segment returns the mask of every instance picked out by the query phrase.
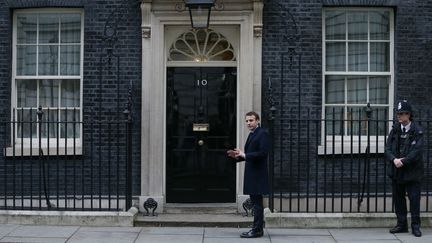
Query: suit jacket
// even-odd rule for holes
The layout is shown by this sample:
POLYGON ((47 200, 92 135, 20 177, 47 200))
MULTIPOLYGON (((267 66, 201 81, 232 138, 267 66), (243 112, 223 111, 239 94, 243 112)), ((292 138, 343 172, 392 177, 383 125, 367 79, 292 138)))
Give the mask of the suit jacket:
POLYGON ((416 181, 420 182, 423 176, 424 171, 423 164, 423 148, 424 144, 423 137, 423 131, 416 123, 412 122, 403 145, 400 138, 402 133, 400 123, 395 123, 388 137, 386 145, 385 154, 388 161, 388 168, 387 172, 389 177, 395 180, 402 182, 416 181), (405 158, 402 160, 403 166, 397 169, 393 162, 394 158, 401 158, 401 157, 405 158))
POLYGON ((245 158, 239 157, 237 161, 246 161, 245 167, 244 180, 244 184, 243 193, 250 195, 258 195, 269 194, 268 169, 267 160, 270 147, 270 140, 268 132, 261 127, 257 127, 253 133, 248 136, 250 136, 247 141, 244 148, 245 158))

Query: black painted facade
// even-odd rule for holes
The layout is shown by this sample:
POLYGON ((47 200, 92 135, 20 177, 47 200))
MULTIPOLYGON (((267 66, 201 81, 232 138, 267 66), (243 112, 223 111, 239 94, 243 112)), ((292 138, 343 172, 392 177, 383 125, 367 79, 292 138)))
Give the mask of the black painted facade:
MULTIPOLYGON (((306 192, 309 184, 316 183, 317 187, 311 187, 311 192, 341 192, 341 187, 352 185, 358 192, 360 172, 364 167, 356 167, 359 161, 363 161, 365 156, 350 157, 339 155, 329 157, 316 155, 319 133, 314 125, 288 123, 293 119, 309 115, 320 120, 322 104, 322 9, 329 7, 389 7, 393 9, 395 18, 394 61, 394 86, 395 100, 409 99, 417 111, 429 112, 432 104, 432 71, 431 67, 432 31, 432 2, 421 0, 317 0, 304 1, 296 0, 264 1, 263 26, 262 81, 263 119, 264 125, 269 125, 266 119, 269 115, 268 98, 268 80, 271 80, 276 110, 275 118, 275 133, 279 135, 274 139, 276 171, 283 170, 276 178, 275 186, 284 192, 306 192), (342 178, 337 185, 324 175, 329 171, 333 171, 342 178), (307 177, 304 165, 316 174, 309 176, 310 180, 296 183, 299 179, 307 177), (350 165, 356 168, 353 178, 346 170, 350 165), (314 165, 305 163, 305 158, 318 161, 314 165), (287 53, 285 59, 281 59, 281 53, 287 53), (293 151, 298 145, 302 149, 293 151), (306 127, 310 127, 310 135, 306 127), (290 51, 293 58, 289 59, 290 51), (285 158, 282 164, 280 158, 285 158)), ((106 120, 116 119, 122 112, 127 101, 128 88, 132 82, 133 111, 133 189, 135 196, 140 194, 141 135, 140 131, 141 123, 141 11, 136 1, 120 0, 103 0, 99 1, 85 0, 70 1, 64 0, 0 0, 0 88, 1 119, 9 121, 11 112, 12 26, 12 17, 14 9, 39 8, 79 8, 84 10, 84 50, 83 115, 84 119, 92 118, 106 120), (110 72, 116 68, 116 63, 109 67, 100 65, 100 58, 106 55, 110 44, 103 40, 105 24, 113 16, 119 18, 118 37, 113 44, 113 53, 120 57, 118 73, 110 72)), ((384 170, 381 157, 372 155, 373 164, 370 168, 373 182, 375 177, 374 171, 384 170)), ((95 137, 95 141, 101 141, 102 150, 101 167, 108 159, 108 146, 103 144, 107 137, 95 137)), ((0 169, 0 179, 6 173, 10 173, 11 163, 4 157, 0 157, 8 165, 0 169)), ((9 136, 5 129, 0 129, 0 141, 5 144, 9 136)), ((90 159, 90 148, 85 147, 84 155, 78 161, 90 159)), ((60 170, 69 175, 75 173, 63 168, 66 164, 61 164, 60 170)), ((52 160, 66 161, 75 159, 70 157, 59 157, 52 160)), ((106 171, 95 175, 96 182, 106 171)), ((86 127, 84 134, 90 134, 90 127, 86 127)), ((82 172, 89 173, 88 168, 84 166, 82 172)), ((36 183, 32 190, 40 191, 36 183)), ((105 135, 108 128, 103 128, 105 135)), ((29 158, 25 163, 32 163, 29 158)), ((431 172, 429 167, 428 176, 431 172)))
MULTIPOLYGON (((141 13, 138 1, 125 1, 121 0, 107 1, 72 1, 58 0, 36 1, 29 0, 19 1, 1 0, 0 5, 0 28, 1 32, 0 41, 0 84, 1 88, 0 101, 3 105, 1 109, 1 121, 10 121, 11 115, 12 44, 13 12, 17 9, 46 8, 73 8, 82 9, 84 14, 84 45, 82 109, 84 121, 102 121, 106 124, 99 127, 97 123, 84 125, 83 155, 49 156, 47 160, 48 174, 52 176, 49 185, 51 194, 75 193, 88 195, 93 193, 99 195, 117 194, 120 189, 120 195, 124 195, 125 181, 123 177, 125 170, 124 162, 126 157, 124 124, 113 123, 107 126, 108 122, 124 120, 123 112, 128 102, 128 92, 131 87, 132 107, 131 113, 133 120, 132 131, 133 157, 133 194, 137 196, 140 192, 140 166, 141 82, 141 13), (109 39, 105 32, 107 25, 117 33, 117 39, 109 39), (117 173, 120 177, 119 184, 114 181, 117 173), (116 132, 121 132, 118 141, 115 137, 116 132), (110 50, 113 58, 109 64, 110 50), (112 181, 106 180, 109 176, 113 177, 112 181), (123 161, 118 166, 117 161, 123 161), (93 149, 89 144, 93 142, 93 149), (112 25, 114 21, 118 26, 112 25)), ((17 195, 28 195, 30 190, 36 195, 42 191, 41 176, 38 156, 19 157, 20 163, 16 163, 13 158, 1 156, 2 166, 0 170, 1 178, 8 178, 5 188, 11 191, 6 194, 11 195, 13 187, 17 195), (11 179, 13 175, 17 176, 15 182, 11 179)), ((0 139, 3 147, 7 147, 9 143, 10 131, 2 124, 0 139)))
MULTIPOLYGON (((394 12, 394 100, 407 99, 413 104, 416 116, 430 119, 432 100, 430 94, 432 87, 429 55, 431 51, 432 37, 430 25, 431 21, 432 1, 385 1, 363 0, 355 1, 345 0, 323 1, 265 1, 263 17, 263 58, 262 62, 263 96, 263 114, 270 118, 270 105, 267 98, 272 98, 276 111, 274 115, 274 182, 276 198, 304 197, 308 194, 331 200, 332 196, 359 197, 365 186, 370 185, 367 191, 372 195, 387 195, 387 200, 391 199, 391 182, 386 176, 385 160, 382 153, 366 155, 366 152, 342 155, 338 153, 333 154, 332 150, 326 154, 320 154, 316 152, 321 144, 321 126, 318 122, 321 118, 323 93, 322 86, 322 54, 323 8, 369 8, 392 8, 394 12), (272 90, 268 90, 270 80, 272 90)), ((425 168, 424 191, 430 190, 428 186, 431 182, 430 153, 431 132, 429 123, 423 122, 428 139, 425 150, 425 168)), ((328 204, 322 211, 331 211, 331 205, 328 204)), ((306 205, 301 205, 302 210, 306 211, 306 205)), ((308 210, 313 209, 314 204, 311 205, 308 210)), ((266 126, 272 125, 267 121, 266 126)), ((288 211, 287 205, 283 210, 288 211)))

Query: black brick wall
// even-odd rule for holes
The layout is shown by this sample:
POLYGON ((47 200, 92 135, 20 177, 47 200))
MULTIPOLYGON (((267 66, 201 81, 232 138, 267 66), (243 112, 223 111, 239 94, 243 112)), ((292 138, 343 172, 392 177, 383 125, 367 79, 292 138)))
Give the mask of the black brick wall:
MULTIPOLYGON (((428 110, 432 104, 432 96, 428 95, 432 90, 432 69, 429 68, 432 62, 429 58, 432 46, 432 2, 428 1, 366 0, 355 1, 343 0, 289 1, 274 0, 267 1, 264 9, 263 66, 263 84, 266 91, 268 78, 271 78, 273 84, 276 88, 276 92, 280 91, 281 67, 281 59, 280 54, 288 51, 289 41, 284 40, 284 33, 289 38, 298 38, 294 42, 296 52, 302 56, 301 97, 301 106, 321 110, 322 78, 322 8, 327 7, 351 7, 355 6, 368 7, 392 7, 395 11, 395 46, 394 50, 395 82, 395 101, 401 99, 408 99, 417 110, 428 110), (297 28, 297 37, 294 32, 294 21, 297 28)), ((292 73, 288 69, 289 64, 285 66, 283 92, 286 97, 287 107, 297 108, 298 100, 298 67, 296 62, 299 55, 295 55, 292 73)), ((285 60, 286 65, 290 60, 285 60)))
MULTIPOLYGON (((431 23, 432 1, 362 0, 357 1, 341 0, 313 0, 309 1, 293 0, 271 0, 265 2, 263 17, 263 103, 264 125, 270 126, 266 119, 268 115, 267 91, 270 78, 272 86, 272 95, 277 109, 274 122, 275 134, 274 142, 275 156, 275 184, 277 191, 288 192, 331 192, 340 193, 343 184, 345 193, 349 187, 358 192, 363 181, 365 159, 364 155, 354 157, 337 155, 323 156, 316 153, 321 136, 320 126, 315 126, 316 122, 305 123, 308 117, 317 120, 321 119, 322 97, 322 11, 324 7, 392 7, 395 13, 395 46, 394 50, 395 84, 395 102, 400 99, 408 99, 413 105, 417 113, 422 112, 424 116, 432 105, 432 83, 431 79, 432 73, 430 56, 432 39, 431 23), (347 173, 352 160, 354 164, 353 175, 347 173)), ((369 183, 381 193, 384 189, 382 181, 385 177, 383 165, 383 154, 371 159, 369 183)), ((430 181, 431 171, 426 171, 430 181)), ((431 131, 428 131, 427 137, 431 138, 431 131)))
MULTIPOLYGON (((350 161, 346 156, 327 158, 315 155, 316 141, 321 135, 310 123, 309 139, 306 124, 289 124, 289 120, 308 116, 321 119, 322 79, 322 7, 355 6, 392 7, 395 11, 395 100, 404 98, 411 101, 416 110, 428 110, 432 104, 431 60, 432 36, 432 2, 420 0, 291 0, 265 1, 264 13, 263 48, 263 91, 267 91, 269 78, 271 80, 277 109, 275 125, 277 136, 274 141, 275 146, 276 162, 283 160, 283 172, 278 185, 289 184, 304 176, 305 166, 312 172, 317 171, 317 176, 311 175, 310 181, 320 181, 318 192, 330 188, 332 184, 324 186, 323 172, 333 170, 343 178, 343 182, 352 183, 339 162, 343 160, 350 161), (301 149, 290 154, 290 149, 299 145, 301 149), (317 163, 303 163, 307 157, 317 163), (281 71, 282 53, 285 53, 283 69, 281 71), (300 128, 300 134, 296 133, 289 133, 300 128), (291 60, 289 56, 290 51, 293 55, 291 60), (299 111, 299 93, 301 110, 299 111), (289 181, 283 181, 290 176, 289 181)), ((140 10, 138 6, 130 4, 134 1, 120 0, 102 0, 98 1, 86 0, 69 1, 63 0, 0 0, 0 69, 0 102, 4 105, 1 109, 2 119, 9 120, 10 116, 12 14, 14 9, 31 8, 69 7, 84 9, 85 20, 84 61, 84 90, 83 99, 84 119, 99 118, 105 121, 115 119, 118 103, 122 112, 127 98, 127 90, 131 80, 133 84, 133 96, 134 132, 133 138, 134 164, 133 173, 134 193, 139 193, 140 177, 141 57, 140 10), (120 56, 119 73, 117 73, 117 62, 113 61, 111 66, 106 65, 100 66, 100 58, 107 53, 107 44, 101 40, 107 19, 112 19, 109 14, 118 7, 122 18, 118 27, 118 39, 115 43, 113 53, 120 56), (119 91, 121 99, 116 99, 119 91), (100 69, 104 75, 100 78, 100 69)), ((103 156, 100 160, 103 168, 108 160, 107 127, 102 129, 101 146, 103 156)), ((12 160, 6 160, 2 157, 0 161, 0 174, 4 176, 6 166, 9 175, 13 165, 12 160)), ((68 165, 59 164, 61 172, 65 167, 67 176, 73 174, 73 169, 68 165)), ((304 189, 307 183, 303 181, 301 184, 291 186, 291 191, 304 189)), ((0 131, 1 144, 6 140, 8 132, 2 127, 0 131)), ((267 102, 263 102, 264 124, 268 115, 267 102)), ((91 152, 87 146, 83 161, 89 161, 91 152)), ((91 127, 86 127, 84 132, 90 142, 91 127)), ((93 175, 96 182, 109 172, 105 171, 100 175, 93 175)), ((98 153, 94 152, 95 166, 99 166, 98 153)), ((84 174, 90 174, 89 168, 84 166, 84 174)), ((99 139, 95 132, 94 141, 98 143, 99 139)), ((65 159, 59 158, 63 162, 75 159, 71 158, 65 159)), ((265 101, 268 96, 265 92, 262 99, 265 101)), ((24 174, 28 173, 28 168, 23 167, 24 174)), ((354 159, 362 162, 362 157, 354 159)), ((376 170, 384 170, 378 165, 376 170)), ((77 163, 82 163, 80 156, 77 163)), ((22 164, 30 163, 29 159, 22 164)), ((83 168, 78 166, 78 172, 83 168)), ((37 165, 33 169, 37 171, 37 165)))
MULTIPOLYGON (((133 139, 133 189, 136 196, 140 191, 140 165, 141 83, 141 11, 137 1, 119 0, 106 0, 102 1, 82 0, 71 1, 61 0, 0 0, 0 64, 0 101, 3 105, 1 120, 10 120, 11 88, 12 18, 14 9, 43 8, 79 8, 84 10, 84 65, 83 94, 83 117, 85 122, 91 119, 107 121, 123 119, 123 111, 127 102, 129 85, 132 84, 132 115, 134 119, 132 135, 133 139), (104 29, 107 21, 115 21, 118 19, 117 38, 113 43, 112 47, 113 59, 109 65, 107 55, 110 44, 104 40, 104 29)), ((117 128, 104 125, 100 130, 96 124, 93 128, 88 124, 84 129, 84 156, 74 156, 49 158, 49 168, 54 189, 56 181, 55 172, 57 168, 61 171, 60 184, 64 186, 64 179, 66 174, 69 182, 66 188, 71 193, 74 174, 76 176, 77 192, 81 191, 80 177, 84 174, 88 178, 93 178, 95 192, 101 178, 102 193, 106 194, 108 190, 107 174, 117 174, 116 167, 117 150, 112 147, 117 144, 116 140, 109 144, 108 137, 116 138, 117 128), (111 169, 108 173, 108 164, 111 156, 111 169), (92 141, 94 145, 93 151, 89 148, 92 141), (101 167, 101 174, 97 173, 101 167)), ((25 191, 28 191, 30 183, 34 192, 39 192, 39 167, 33 162, 32 172, 35 178, 28 181, 31 163, 38 158, 19 158, 22 163, 13 164, 14 160, 0 157, 0 177, 4 179, 5 167, 9 178, 14 173, 19 176, 22 171, 25 178, 22 184, 20 178, 16 182, 17 195, 21 193, 21 183, 25 191)), ((125 153, 124 142, 125 134, 121 129, 119 159, 124 161, 125 153)), ((0 138, 2 144, 8 144, 9 134, 2 123, 0 138)), ((126 167, 121 164, 118 173, 123 174, 126 167)), ((8 182, 8 189, 12 188, 13 182, 8 182)), ((111 192, 115 191, 115 186, 111 185, 111 192)), ((60 193, 65 190, 60 188, 60 193)), ((87 192, 91 189, 85 188, 87 192)))

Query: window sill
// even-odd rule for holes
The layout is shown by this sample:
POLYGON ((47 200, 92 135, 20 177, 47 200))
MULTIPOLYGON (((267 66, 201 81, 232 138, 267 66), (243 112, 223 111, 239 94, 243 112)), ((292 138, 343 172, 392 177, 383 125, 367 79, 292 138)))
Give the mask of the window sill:
MULTIPOLYGON (((361 141, 360 146, 358 142, 349 143, 345 143, 341 144, 341 142, 335 142, 333 145, 333 141, 328 141, 326 145, 327 146, 321 145, 318 146, 318 155, 336 155, 347 154, 345 155, 354 154, 366 154, 367 142, 362 142, 361 141)), ((370 142, 369 144, 370 148, 369 153, 374 154, 384 153, 385 149, 384 143, 380 143, 376 144, 375 142, 370 142)))
MULTIPOLYGON (((33 157, 39 156, 39 148, 37 147, 32 147, 32 148, 25 146, 24 147, 18 144, 16 144, 15 149, 12 147, 8 147, 4 149, 4 153, 5 157, 14 157, 35 156, 33 157)), ((82 148, 77 146, 75 148, 73 147, 66 147, 68 148, 62 147, 50 147, 49 150, 45 147, 42 148, 42 149, 43 156, 77 156, 82 155, 82 148)))

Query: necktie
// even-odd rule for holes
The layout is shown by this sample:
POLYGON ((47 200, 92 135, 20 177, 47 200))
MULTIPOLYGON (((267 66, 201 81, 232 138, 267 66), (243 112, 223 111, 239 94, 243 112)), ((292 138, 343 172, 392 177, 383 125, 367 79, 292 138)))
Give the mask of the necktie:
POLYGON ((250 132, 247 138, 246 143, 246 144, 249 143, 249 142, 251 138, 253 133, 251 132, 250 132))
POLYGON ((407 128, 403 127, 403 133, 406 133, 406 129, 407 128))

